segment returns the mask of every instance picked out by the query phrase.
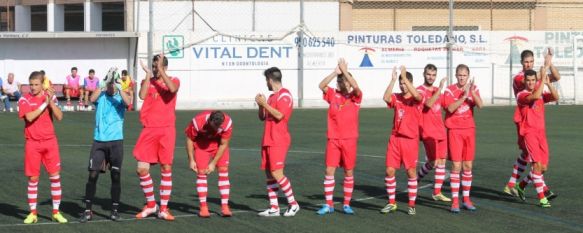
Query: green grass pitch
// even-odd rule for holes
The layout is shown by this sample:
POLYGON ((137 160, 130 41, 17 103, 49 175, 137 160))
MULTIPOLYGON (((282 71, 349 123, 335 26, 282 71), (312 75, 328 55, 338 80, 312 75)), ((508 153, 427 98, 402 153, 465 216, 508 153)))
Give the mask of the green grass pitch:
MULTIPOLYGON (((361 109, 360 114, 360 135, 355 180, 356 184, 352 202, 356 216, 343 215, 338 204, 336 213, 325 216, 316 216, 315 211, 323 201, 324 150, 326 139, 326 109, 309 109, 295 110, 290 123, 292 146, 287 158, 286 175, 291 179, 296 197, 303 209, 294 218, 260 218, 255 214, 268 206, 263 172, 259 169, 260 161, 259 151, 263 126, 254 110, 227 110, 234 120, 234 132, 230 164, 232 218, 222 218, 216 214, 221 210, 216 173, 209 177, 209 206, 214 215, 209 219, 197 218, 198 202, 195 187, 195 176, 187 167, 183 130, 187 123, 199 111, 177 111, 177 136, 173 174, 173 189, 169 207, 177 219, 173 223, 155 219, 136 220, 133 216, 143 205, 144 199, 135 170, 136 165, 132 150, 141 129, 136 112, 129 112, 126 117, 125 130, 125 156, 122 172, 122 205, 120 209, 124 221, 112 222, 105 219, 109 213, 109 173, 103 174, 99 178, 94 210, 96 214, 93 222, 81 224, 76 221, 84 206, 82 202, 87 174, 88 153, 92 142, 93 112, 65 113, 63 121, 55 124, 61 150, 63 199, 60 209, 72 223, 59 225, 50 222, 51 203, 48 177, 43 173, 39 187, 39 224, 22 226, 22 221, 28 212, 26 197, 26 179, 23 173, 23 124, 14 113, 0 115, 0 232, 230 232, 443 232, 447 231, 474 232, 583 232, 583 204, 583 185, 582 152, 583 106, 547 106, 547 133, 551 154, 549 171, 545 176, 546 182, 559 196, 548 210, 538 207, 533 186, 527 187, 527 203, 503 195, 502 190, 511 172, 511 166, 518 153, 514 126, 512 122, 513 107, 488 107, 476 111, 477 135, 477 150, 475 163, 472 196, 478 210, 454 215, 449 212, 449 205, 432 201, 431 196, 433 172, 420 183, 416 216, 407 216, 406 176, 403 170, 397 173, 397 183, 399 212, 383 216, 378 212, 386 202, 384 183, 384 158, 392 121, 392 109, 361 109)), ((338 169, 336 176, 335 201, 342 201, 342 171, 338 169)), ((159 183, 159 166, 153 166, 152 171, 156 189, 159 183)), ((444 193, 449 196, 449 183, 445 182, 444 193)), ((280 197, 280 205, 285 208, 285 198, 280 197)))

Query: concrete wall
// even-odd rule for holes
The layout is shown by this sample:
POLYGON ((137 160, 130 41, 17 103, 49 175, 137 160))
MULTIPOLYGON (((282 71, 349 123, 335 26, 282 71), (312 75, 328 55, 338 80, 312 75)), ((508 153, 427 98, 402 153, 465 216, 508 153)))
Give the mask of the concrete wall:
POLYGON ((2 39, 0 49, 0 75, 4 76, 10 72, 14 73, 16 80, 22 83, 28 83, 28 77, 31 72, 37 70, 44 70, 53 83, 61 84, 65 82, 65 78, 70 72, 71 67, 76 66, 79 74, 83 77, 87 76, 89 69, 95 69, 97 77, 103 77, 112 65, 124 69, 128 68, 129 46, 128 39, 124 38, 100 38, 66 39, 61 38, 59 39, 2 39))

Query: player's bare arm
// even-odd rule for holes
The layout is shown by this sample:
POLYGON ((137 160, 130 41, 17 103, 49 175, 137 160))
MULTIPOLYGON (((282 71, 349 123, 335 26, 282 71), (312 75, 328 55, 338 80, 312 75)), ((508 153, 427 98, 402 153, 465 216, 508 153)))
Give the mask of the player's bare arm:
POLYGON ((344 58, 340 58, 339 60, 338 67, 343 75, 347 80, 350 84, 353 89, 354 93, 356 96, 360 96, 361 95, 361 91, 356 81, 351 75, 348 71, 348 65, 344 58))
POLYGON ((221 139, 218 147, 217 152, 213 159, 209 164, 207 169, 205 172, 206 174, 210 174, 211 173, 215 170, 216 166, 216 165, 223 155, 225 151, 228 147, 230 140, 231 139, 221 139))
POLYGON ((168 75, 167 76, 166 71, 162 61, 164 60, 164 56, 163 51, 161 54, 160 52, 158 63, 157 61, 158 74, 159 78, 163 79, 162 80, 168 88, 169 92, 174 93, 178 92, 178 88, 168 75))
POLYGON ((24 117, 28 122, 32 122, 33 121, 37 118, 46 110, 49 104, 50 100, 47 95, 45 101, 40 107, 33 111, 26 113, 24 117))
MULTIPOLYGON (((540 70, 538 75, 539 79, 542 79, 542 84, 537 87, 536 88, 531 94, 526 97, 526 101, 529 103, 531 103, 541 98, 543 93, 544 87, 545 84, 549 81, 549 77, 546 74, 546 67, 544 66, 542 66, 540 70)), ((525 77, 525 81, 526 83, 526 79, 525 77)))
POLYGON ((407 73, 405 65, 400 67, 401 73, 400 77, 403 82, 408 90, 412 95, 415 100, 419 102, 422 101, 422 97, 413 86, 411 82, 407 79, 406 74, 407 73))
POLYGON ((338 67, 336 67, 334 71, 327 76, 320 82, 319 86, 320 90, 324 92, 325 93, 327 92, 329 83, 341 73, 338 67))
POLYGON ((556 68, 552 62, 553 52, 553 51, 550 47, 547 49, 547 53, 545 56, 544 61, 544 65, 548 67, 550 67, 546 70, 550 70, 550 81, 553 82, 559 81, 560 79, 561 78, 557 68, 556 68))
POLYGON ((117 84, 116 83, 115 88, 118 92, 122 98, 122 102, 123 101, 125 106, 127 106, 131 105, 132 101, 131 103, 132 96, 125 92, 121 89, 121 85, 117 84))
POLYGON ((92 92, 91 96, 90 97, 90 102, 94 103, 98 101, 97 100, 102 91, 101 88, 96 88, 96 90, 92 92))
POLYGON ((469 94, 469 82, 464 88, 465 90, 463 96, 455 101, 455 102, 447 106, 447 109, 449 113, 453 113, 466 101, 469 94))
POLYGON ((146 98, 148 91, 150 83, 150 79, 151 79, 153 74, 152 73, 151 69, 148 68, 147 65, 145 65, 143 61, 140 60, 140 64, 142 68, 146 74, 146 76, 144 80, 142 80, 141 86, 139 92, 139 97, 142 101, 143 100, 146 98))
POLYGON ((391 80, 389 84, 389 85, 385 91, 383 98, 383 99, 387 104, 391 103, 391 97, 394 86, 397 79, 397 74, 396 67, 397 66, 393 67, 391 80))
POLYGON ((189 164, 189 168, 195 173, 198 173, 197 167, 196 163, 194 159, 194 142, 188 137, 186 137, 186 150, 189 164))
POLYGON ((52 117, 58 121, 61 121, 63 117, 63 114, 61 110, 53 100, 53 98, 57 98, 55 96, 55 90, 52 88, 50 88, 46 90, 47 94, 48 105, 51 111, 52 115, 52 117))
POLYGON ((549 77, 547 76, 545 84, 546 84, 551 94, 552 98, 550 101, 552 102, 554 101, 558 101, 560 97, 558 92, 551 82, 549 77))
POLYGON ((482 108, 483 104, 483 102, 481 98, 477 93, 476 91, 476 87, 474 86, 474 82, 475 78, 472 78, 472 81, 471 79, 469 89, 471 96, 472 94, 472 99, 476 106, 477 107, 480 109, 482 108))
POLYGON ((438 90, 434 93, 430 99, 426 101, 425 106, 428 108, 432 108, 435 103, 439 98, 440 94, 441 96, 441 91, 442 91, 446 81, 447 81, 447 77, 444 77, 444 78, 440 80, 440 84, 438 90))
POLYGON ((264 108, 266 112, 266 114, 268 114, 272 116, 278 121, 283 120, 281 119, 285 118, 285 115, 273 107, 268 104, 264 95, 258 95, 258 97, 256 97, 256 100, 257 104, 264 108))
MULTIPOLYGON (((255 100, 259 107, 258 112, 258 118, 262 121, 264 121, 266 118, 266 111, 264 107, 259 104, 258 99, 259 98, 264 95, 258 93, 255 98, 255 100)), ((264 96, 263 98, 265 98, 264 96)))

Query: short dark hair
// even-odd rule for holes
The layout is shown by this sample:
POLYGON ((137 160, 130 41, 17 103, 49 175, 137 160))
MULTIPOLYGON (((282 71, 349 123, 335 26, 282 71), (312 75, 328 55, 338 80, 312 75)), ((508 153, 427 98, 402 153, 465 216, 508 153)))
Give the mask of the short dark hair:
POLYGON ((424 74, 426 74, 428 70, 430 70, 437 71, 437 67, 433 64, 429 63, 431 64, 427 64, 424 69, 424 74))
POLYGON ((521 61, 523 61, 526 59, 524 58, 530 57, 534 57, 534 55, 533 51, 529 50, 525 50, 521 52, 521 61))
MULTIPOLYGON (((342 74, 338 74, 337 77, 337 82, 343 81, 346 77, 343 72, 342 74)), ((352 75, 349 71, 348 73, 352 78, 352 75)))
POLYGON ((77 67, 73 67, 72 66, 71 71, 75 70, 76 72, 78 70, 77 67))
POLYGON ((526 78, 528 76, 535 76, 535 80, 536 78, 537 72, 531 69, 527 70, 524 72, 524 77, 526 78))
POLYGON ((270 68, 265 70, 264 72, 264 76, 269 79, 273 80, 273 81, 281 83, 282 75, 280 69, 276 67, 272 67, 270 68))
POLYGON ((410 72, 406 72, 406 78, 411 82, 413 82, 413 76, 410 72))
POLYGON ((224 121, 224 117, 225 119, 223 112, 219 111, 212 111, 208 119, 208 122, 212 125, 216 127, 220 127, 220 125, 222 125, 224 121))
MULTIPOLYGON (((164 56, 163 61, 163 66, 166 67, 168 66, 168 60, 166 56, 164 56)), ((160 59, 160 55, 155 55, 152 60, 154 62, 158 61, 160 59)))
POLYGON ((45 71, 43 70, 38 71, 44 76, 45 75, 45 71))
POLYGON ((470 74, 470 70, 468 66, 464 64, 459 64, 456 68, 456 74, 459 73, 460 70, 464 69, 468 71, 468 75, 470 74))
POLYGON ((128 72, 127 70, 122 70, 121 74, 123 75, 121 76, 127 76, 128 72))
POLYGON ((44 77, 44 76, 41 72, 37 71, 33 71, 29 76, 29 83, 32 80, 37 79, 42 81, 44 77))
POLYGON ((89 72, 89 74, 94 73, 95 73, 94 69, 90 69, 89 72))

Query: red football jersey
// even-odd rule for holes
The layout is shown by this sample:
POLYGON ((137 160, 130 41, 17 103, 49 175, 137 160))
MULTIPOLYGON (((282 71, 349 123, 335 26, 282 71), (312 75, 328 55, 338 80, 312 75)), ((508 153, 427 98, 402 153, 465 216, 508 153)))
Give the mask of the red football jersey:
MULTIPOLYGON (((144 127, 175 127, 175 112, 177 93, 171 93, 163 81, 159 83, 155 80, 151 79, 147 95, 140 111, 140 120, 144 127)), ((179 88, 180 84, 179 78, 171 77, 171 81, 179 88)))
MULTIPOLYGON (((452 113, 446 110, 445 125, 448 129, 454 129, 475 128, 475 124, 473 116, 474 112, 475 103, 472 96, 470 94, 467 99, 452 113)), ((447 87, 444 96, 444 108, 445 108, 456 101, 463 96, 464 90, 458 87, 456 83, 447 87)), ((480 96, 479 91, 475 84, 472 88, 478 96, 480 96)))
POLYGON ((523 135, 530 132, 543 131, 545 130, 545 111, 544 104, 550 102, 552 98, 551 93, 545 92, 540 99, 530 102, 526 99, 532 92, 525 90, 518 93, 517 98, 518 106, 520 110, 521 120, 519 124, 520 126, 520 134, 523 135))
POLYGON ((354 91, 346 95, 342 94, 340 91, 330 87, 328 87, 326 93, 323 94, 323 99, 329 103, 328 116, 327 123, 328 127, 327 136, 331 139, 345 139, 356 138, 358 137, 359 115, 360 105, 362 101, 362 92, 357 96, 354 91))
MULTIPOLYGON (((423 134, 422 137, 427 138, 442 139, 446 139, 446 135, 445 126, 442 117, 443 102, 443 98, 441 94, 440 95, 432 107, 433 108, 429 108, 424 105, 420 105, 421 111, 421 119, 420 126, 422 129, 423 134)), ((418 92, 423 96, 425 101, 427 101, 440 89, 436 87, 427 87, 423 85, 417 87, 418 92)))
POLYGON ((232 135, 232 130, 233 126, 231 117, 224 112, 224 121, 223 123, 216 132, 211 132, 207 123, 209 118, 212 111, 203 111, 195 116, 187 126, 184 131, 187 137, 194 141, 197 148, 210 151, 217 149, 221 139, 230 139, 232 135))
POLYGON ((423 100, 419 102, 414 99, 413 97, 405 98, 402 93, 397 94, 393 93, 391 96, 391 101, 387 104, 389 108, 393 108, 394 112, 392 134, 394 135, 401 136, 413 139, 419 137, 419 124, 421 118, 419 108, 423 104, 423 100))
MULTIPOLYGON (((516 99, 518 99, 517 95, 526 88, 524 81, 524 71, 520 72, 514 76, 513 81, 513 88, 514 94, 516 99)), ((517 105, 515 109, 514 115, 513 119, 515 123, 519 123, 522 119, 522 117, 520 113, 521 112, 519 106, 517 105)), ((542 80, 538 80, 536 85, 537 87, 542 84, 542 80)))
POLYGON ((276 109, 284 115, 284 118, 278 121, 264 109, 266 115, 264 133, 263 137, 262 146, 289 146, 291 143, 291 138, 288 129, 288 122, 291 117, 293 109, 293 98, 289 90, 283 88, 276 92, 270 95, 267 102, 270 106, 276 109))
MULTIPOLYGON (((30 122, 25 119, 25 114, 36 110, 44 103, 46 99, 46 95, 42 94, 35 96, 29 93, 20 98, 18 102, 19 112, 19 118, 24 119, 25 122, 24 135, 26 139, 41 140, 53 139, 56 135, 54 129, 51 109, 48 105, 45 110, 34 120, 30 122)), ((56 97, 53 95, 53 101, 56 101, 56 97)))

